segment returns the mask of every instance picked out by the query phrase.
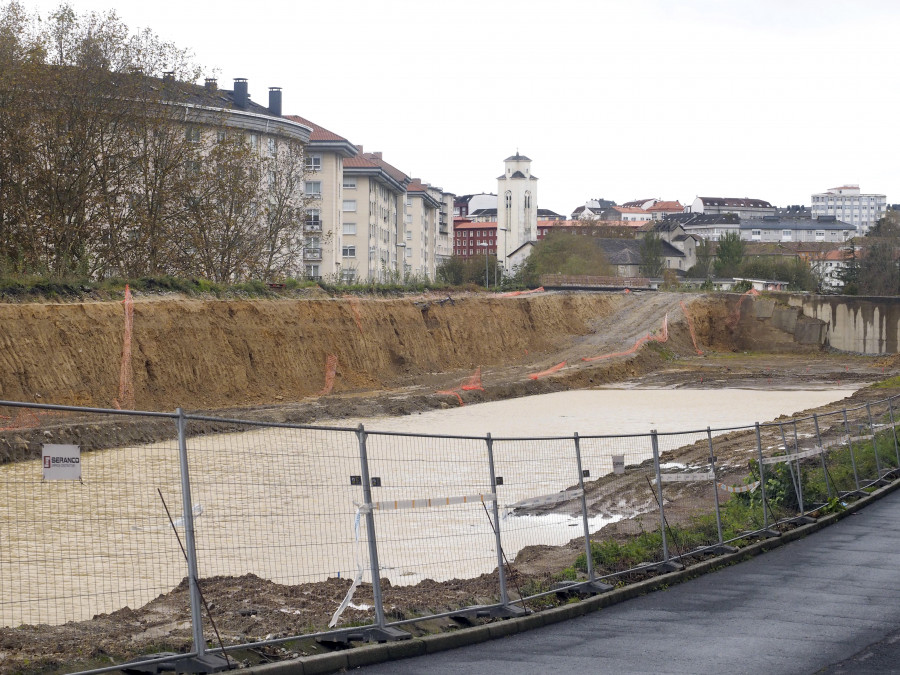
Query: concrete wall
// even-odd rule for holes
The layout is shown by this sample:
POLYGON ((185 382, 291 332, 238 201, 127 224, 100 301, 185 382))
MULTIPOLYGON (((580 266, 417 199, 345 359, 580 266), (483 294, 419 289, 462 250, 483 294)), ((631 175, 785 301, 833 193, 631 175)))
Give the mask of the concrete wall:
POLYGON ((819 296, 795 294, 788 296, 789 305, 800 309, 805 317, 819 320, 826 325, 825 345, 843 351, 870 354, 896 353, 900 344, 900 297, 819 296))

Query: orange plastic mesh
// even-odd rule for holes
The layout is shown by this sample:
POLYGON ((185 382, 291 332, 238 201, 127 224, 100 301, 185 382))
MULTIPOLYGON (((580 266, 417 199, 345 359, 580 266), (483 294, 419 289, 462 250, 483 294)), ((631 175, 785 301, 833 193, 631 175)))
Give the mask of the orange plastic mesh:
POLYGON ((326 395, 331 394, 333 389, 338 362, 337 355, 329 354, 326 359, 325 378, 325 383, 323 389, 317 395, 326 395))
POLYGON ((118 409, 135 409, 132 362, 132 340, 134 307, 129 285, 126 284, 125 295, 123 302, 125 319, 122 356, 120 372, 120 380, 118 396, 113 402, 118 409))
POLYGON ((542 286, 537 288, 524 291, 515 291, 502 294, 500 297, 513 297, 522 295, 526 295, 545 291, 544 287, 542 286))
POLYGON ((698 355, 703 355, 704 352, 700 349, 698 345, 694 328, 692 318, 686 306, 683 301, 680 301, 680 305, 683 311, 685 317, 688 324, 689 330, 695 350, 698 355))
POLYGON ((481 373, 481 367, 478 367, 475 373, 467 380, 462 384, 460 388, 465 391, 479 390, 484 392, 484 388, 482 384, 481 373))
POLYGON ((453 395, 457 397, 460 406, 464 406, 465 404, 459 393, 455 390, 442 390, 434 393, 441 395, 453 395))
POLYGON ((535 380, 539 379, 539 378, 559 371, 565 367, 568 361, 564 361, 543 371, 529 375, 530 379, 535 380))
POLYGON ((649 334, 637 339, 632 347, 625 351, 601 355, 593 357, 582 357, 582 361, 591 362, 621 356, 630 355, 635 353, 645 344, 649 342, 656 342, 663 343, 668 340, 668 331, 667 324, 668 316, 666 313, 660 333, 656 335, 649 334))

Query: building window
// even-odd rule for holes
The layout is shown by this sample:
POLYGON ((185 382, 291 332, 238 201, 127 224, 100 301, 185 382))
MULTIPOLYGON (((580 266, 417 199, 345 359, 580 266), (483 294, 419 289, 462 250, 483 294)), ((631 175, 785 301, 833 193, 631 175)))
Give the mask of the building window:
POLYGON ((342 187, 345 189, 357 189, 357 178, 354 176, 343 176, 343 182, 342 187))
POLYGON ((185 137, 187 142, 191 143, 196 144, 200 143, 200 127, 192 125, 185 128, 185 137))
POLYGON ((312 279, 320 279, 320 265, 305 265, 305 274, 307 278, 312 279))
POLYGON ((356 258, 356 249, 355 245, 350 245, 348 246, 342 246, 342 257, 349 258, 356 258))
POLYGON ((275 157, 277 149, 276 139, 270 137, 267 141, 267 149, 269 157, 275 157))
POLYGON ((305 195, 319 197, 321 196, 321 181, 305 181, 305 195))
POLYGON ((511 191, 507 191, 505 194, 505 198, 506 208, 510 209, 512 205, 512 198, 511 191))
POLYGON ((256 150, 259 144, 259 138, 258 134, 249 134, 249 141, 251 149, 256 150))
POLYGON ((411 248, 409 247, 408 246, 405 250, 405 257, 407 258, 411 258, 413 253, 411 248))
POLYGON ((531 193, 527 191, 526 190, 524 201, 524 207, 527 209, 531 208, 531 193))
POLYGON ((315 154, 311 154, 306 156, 305 161, 305 168, 309 171, 320 171, 322 167, 322 156, 315 154))
POLYGON ((308 209, 306 212, 306 224, 313 227, 317 226, 321 226, 320 213, 320 209, 308 209))
POLYGON ((783 230, 782 233, 782 239, 791 239, 792 237, 792 230, 783 230))
POLYGON ((823 231, 817 231, 816 230, 815 235, 816 240, 824 240, 825 236, 825 232, 823 231))
POLYGON ((343 200, 342 205, 342 212, 356 212, 357 208, 357 204, 356 200, 343 200))
POLYGON ((343 229, 342 231, 344 235, 355 235, 357 231, 356 228, 356 223, 345 222, 343 225, 343 229))
POLYGON ((225 130, 218 130, 217 133, 217 143, 221 143, 225 142, 227 137, 226 132, 225 130))
POLYGON ((412 232, 410 231, 406 231, 405 233, 405 237, 407 240, 411 240, 412 238, 412 232))

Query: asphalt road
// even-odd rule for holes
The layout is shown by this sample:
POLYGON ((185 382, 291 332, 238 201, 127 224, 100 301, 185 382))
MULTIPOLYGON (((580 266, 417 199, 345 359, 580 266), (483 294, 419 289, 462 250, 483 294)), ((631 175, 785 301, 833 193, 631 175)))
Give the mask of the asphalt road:
POLYGON ((459 674, 526 675, 532 673, 648 673, 705 673, 826 674, 900 673, 900 491, 896 491, 864 509, 819 532, 742 563, 669 588, 576 619, 455 650, 353 670, 368 674, 459 674))

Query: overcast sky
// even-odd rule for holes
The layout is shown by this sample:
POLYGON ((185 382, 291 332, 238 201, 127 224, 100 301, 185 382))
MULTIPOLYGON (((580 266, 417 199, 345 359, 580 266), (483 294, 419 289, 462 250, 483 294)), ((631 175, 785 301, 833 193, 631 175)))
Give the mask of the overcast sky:
MULTIPOLYGON (((810 194, 850 182, 899 202, 897 143, 900 53, 900 2, 871 0, 602 0, 409 2, 404 0, 342 0, 243 2, 224 0, 72 0, 77 11, 114 9, 131 28, 148 27, 165 39, 193 49, 197 60, 229 90, 235 77, 248 77, 251 97, 265 105, 269 85, 284 88, 284 112, 305 117, 375 152, 404 172, 455 193, 495 192, 504 159, 518 150, 532 159, 540 207, 567 214, 591 197, 623 201, 653 197, 691 202, 696 196, 755 197, 780 205, 810 202, 810 194)), ((44 13, 59 2, 21 2, 44 13)))

